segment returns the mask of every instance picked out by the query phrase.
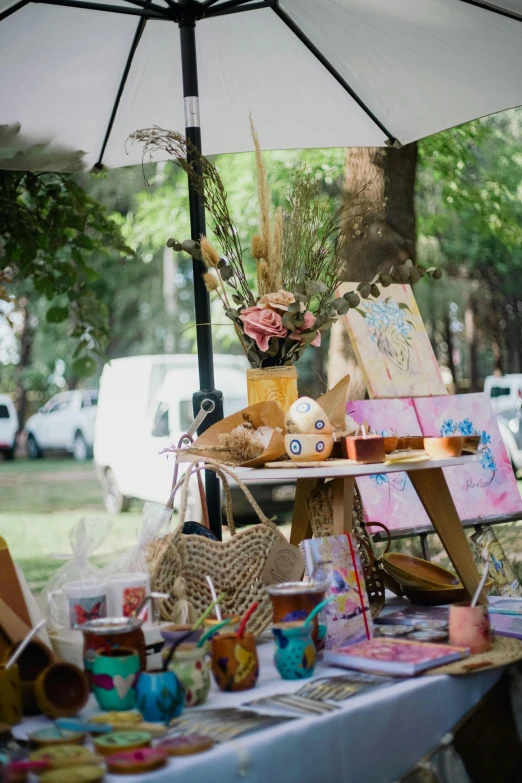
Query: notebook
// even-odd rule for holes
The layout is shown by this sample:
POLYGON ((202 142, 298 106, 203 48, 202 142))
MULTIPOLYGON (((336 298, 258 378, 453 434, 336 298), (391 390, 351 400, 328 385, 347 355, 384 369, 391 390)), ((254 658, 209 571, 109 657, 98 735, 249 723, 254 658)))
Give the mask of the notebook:
POLYGON ((513 615, 501 614, 491 614, 491 609, 489 609, 491 627, 497 635, 514 638, 522 640, 522 617, 513 615))
POLYGON ((488 599, 490 600, 488 610, 490 615, 494 614, 518 616, 522 616, 522 599, 497 597, 488 599))
POLYGON ((423 643, 404 640, 382 638, 376 638, 371 640, 325 652, 323 661, 342 667, 401 676, 412 676, 424 670, 458 660, 469 655, 469 649, 440 644, 423 643))
POLYGON ((373 635, 373 626, 364 577, 357 546, 353 537, 349 533, 321 538, 308 539, 299 544, 305 560, 308 577, 315 581, 328 582, 327 596, 336 595, 336 600, 329 604, 320 615, 320 622, 326 623, 327 631, 325 639, 325 649, 332 649, 343 645, 371 639, 373 635))

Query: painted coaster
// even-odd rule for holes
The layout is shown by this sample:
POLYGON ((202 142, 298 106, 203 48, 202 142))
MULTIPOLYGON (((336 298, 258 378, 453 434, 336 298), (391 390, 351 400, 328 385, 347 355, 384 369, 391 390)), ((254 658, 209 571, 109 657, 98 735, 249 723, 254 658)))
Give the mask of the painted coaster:
POLYGON ((158 748, 167 752, 169 756, 180 756, 196 754, 210 749, 214 746, 214 741, 211 737, 204 735, 190 734, 185 736, 171 737, 163 740, 158 744, 158 748))
POLYGON ((399 625, 383 625, 377 627, 379 633, 384 636, 388 636, 395 637, 404 636, 410 634, 413 630, 411 626, 399 625))
POLYGON ((126 731, 116 732, 97 737, 93 740, 96 750, 104 756, 113 754, 119 752, 136 750, 149 747, 151 743, 151 736, 148 732, 137 730, 130 730, 126 731))
POLYGON ((88 765, 92 755, 89 749, 78 745, 71 744, 67 745, 59 745, 44 747, 29 754, 29 761, 41 761, 58 762, 66 760, 85 760, 85 764, 88 765))
POLYGON ((109 772, 124 774, 138 774, 148 772, 160 768, 166 764, 168 756, 165 750, 157 748, 144 748, 144 749, 119 753, 114 754, 106 757, 106 763, 109 772))
POLYGON ((447 631, 438 629, 440 630, 422 630, 416 631, 410 634, 408 638, 411 640, 423 642, 444 642, 448 640, 448 635, 447 631))
POLYGON ((29 735, 29 741, 39 747, 67 745, 82 745, 85 740, 86 734, 81 732, 62 730, 52 727, 37 730, 29 735))
POLYGON ((416 631, 437 630, 445 630, 447 633, 448 626, 448 622, 441 620, 427 620, 415 623, 414 627, 416 631))
POLYGON ((142 714, 135 710, 131 710, 129 711, 110 711, 101 713, 90 718, 90 722, 98 724, 111 724, 116 723, 120 725, 125 724, 130 726, 143 722, 142 714))
POLYGON ((39 778, 40 783, 97 783, 104 779, 105 770, 99 766, 90 765, 84 766, 73 767, 51 770, 40 775, 39 778))

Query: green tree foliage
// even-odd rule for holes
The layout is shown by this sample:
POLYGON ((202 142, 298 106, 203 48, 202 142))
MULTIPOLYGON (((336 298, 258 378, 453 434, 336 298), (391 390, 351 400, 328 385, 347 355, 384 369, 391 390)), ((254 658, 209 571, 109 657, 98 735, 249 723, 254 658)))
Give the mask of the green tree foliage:
POLYGON ((521 333, 520 313, 522 298, 522 160, 519 141, 522 122, 522 111, 512 110, 444 132, 419 143, 420 162, 417 189, 417 210, 419 234, 419 254, 421 262, 442 264, 450 281, 431 293, 419 287, 418 294, 423 312, 433 325, 435 341, 451 342, 452 335, 461 347, 464 366, 468 361, 465 340, 473 342, 472 351, 476 350, 476 366, 461 368, 461 373, 470 377, 473 386, 479 385, 480 377, 493 371, 494 367, 508 371, 520 371, 521 333), (449 317, 453 325, 449 333, 443 328, 449 317))
POLYGON ((72 370, 78 376, 89 376, 96 368, 96 356, 102 356, 108 337, 107 308, 97 296, 93 287, 100 274, 93 264, 93 259, 113 260, 129 254, 116 223, 108 217, 102 206, 87 194, 71 175, 0 171, 0 296, 6 302, 12 302, 20 291, 34 301, 41 294, 48 302, 44 320, 49 324, 69 323, 68 335, 74 343, 72 370))

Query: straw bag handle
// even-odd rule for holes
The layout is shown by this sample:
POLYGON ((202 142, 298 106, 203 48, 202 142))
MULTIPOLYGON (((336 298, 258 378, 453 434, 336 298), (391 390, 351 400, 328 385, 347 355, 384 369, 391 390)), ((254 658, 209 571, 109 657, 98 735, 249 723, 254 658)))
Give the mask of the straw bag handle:
POLYGON ((387 536, 387 540, 386 547, 383 553, 383 555, 388 553, 391 545, 391 534, 387 526, 382 523, 375 521, 366 521, 365 524, 366 528, 370 527, 375 526, 382 528, 385 532, 387 536))
POLYGON ((197 460, 190 465, 185 474, 177 483, 172 491, 171 498, 172 503, 175 494, 180 487, 182 487, 182 497, 180 503, 180 525, 182 522, 184 513, 185 513, 188 495, 188 484, 190 476, 194 471, 199 463, 204 469, 211 470, 217 474, 222 481, 225 492, 225 509, 227 522, 231 535, 236 535, 236 530, 232 512, 232 498, 227 477, 233 479, 240 487, 259 519, 260 523, 277 530, 277 525, 269 519, 265 515, 244 483, 229 467, 220 462, 207 458, 197 460))
POLYGON ((374 566, 375 562, 375 556, 371 547, 369 543, 362 537, 354 533, 353 535, 357 540, 366 550, 369 559, 369 563, 363 570, 364 576, 367 580, 374 566))
MULTIPOLYGON (((186 440, 188 440, 193 443, 193 438, 189 434, 185 433, 178 441, 174 472, 170 496, 166 506, 168 509, 173 510, 174 495, 173 490, 178 481, 179 463, 177 455, 183 451, 183 445, 186 440)), ((210 530, 210 525, 208 509, 201 473, 201 467, 198 467, 197 474, 197 479, 202 509, 202 523, 206 528, 210 530)))

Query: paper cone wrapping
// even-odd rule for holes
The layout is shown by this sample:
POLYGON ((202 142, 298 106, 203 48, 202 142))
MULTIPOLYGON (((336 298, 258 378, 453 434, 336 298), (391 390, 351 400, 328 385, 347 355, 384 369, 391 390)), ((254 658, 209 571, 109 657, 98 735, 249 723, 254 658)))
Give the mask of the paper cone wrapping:
POLYGON ((214 424, 199 437, 194 444, 198 451, 192 451, 188 447, 185 453, 178 456, 180 462, 193 461, 195 457, 200 456, 216 459, 235 466, 246 467, 259 467, 268 462, 276 460, 285 454, 284 439, 284 413, 282 409, 277 403, 271 401, 254 404, 229 416, 214 424), (221 445, 219 435, 228 433, 245 422, 243 414, 247 414, 256 429, 263 426, 271 427, 274 431, 267 447, 264 452, 254 459, 241 463, 235 462, 228 451, 219 452, 214 450, 207 451, 203 449, 210 447, 217 447, 221 445))

